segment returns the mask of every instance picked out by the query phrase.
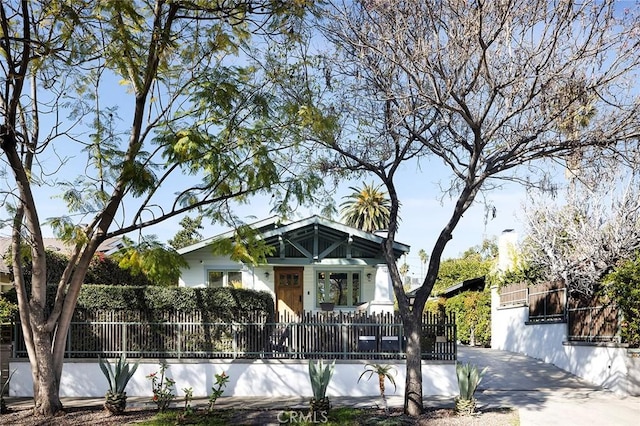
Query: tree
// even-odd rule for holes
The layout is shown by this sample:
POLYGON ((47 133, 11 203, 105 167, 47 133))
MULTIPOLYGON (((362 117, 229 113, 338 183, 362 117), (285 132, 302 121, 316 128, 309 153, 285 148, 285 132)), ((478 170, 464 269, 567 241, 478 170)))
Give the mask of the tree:
POLYGON ((154 285, 170 286, 177 286, 181 268, 188 268, 188 263, 184 258, 177 253, 175 249, 166 247, 153 236, 145 237, 139 244, 134 244, 134 242, 128 238, 123 238, 124 246, 121 250, 113 254, 114 260, 118 261, 118 265, 123 269, 130 271, 132 275, 136 276, 143 275, 154 285))
POLYGON ((349 195, 344 197, 345 201, 340 205, 342 218, 346 224, 368 232, 372 232, 386 229, 389 221, 389 209, 390 201, 387 196, 387 193, 380 189, 380 186, 376 186, 372 183, 369 185, 363 183, 362 188, 350 187, 353 192, 349 195))
MULTIPOLYGON (((484 345, 490 341, 491 304, 489 287, 487 284, 484 291, 466 291, 446 299, 441 298, 435 303, 427 302, 424 310, 437 313, 441 308, 448 314, 455 313, 456 319, 457 340, 474 345, 479 343, 484 345)), ((442 260, 440 266, 437 279, 432 291, 436 296, 449 287, 460 283, 466 280, 481 277, 489 280, 495 266, 497 255, 497 246, 494 240, 484 240, 482 244, 468 249, 459 257, 442 260)))
POLYGON ((89 2, 79 0, 25 1, 0 2, 0 141, 3 181, 9 182, 1 190, 11 229, 13 267, 21 324, 33 377, 35 414, 52 415, 62 408, 59 395, 66 337, 81 286, 98 245, 107 238, 126 235, 196 209, 214 221, 237 224, 229 201, 246 202, 256 193, 272 193, 275 209, 284 214, 298 202, 311 202, 323 182, 313 170, 297 173, 305 166, 304 158, 296 153, 296 143, 309 138, 311 130, 273 84, 280 76, 264 75, 255 63, 261 59, 260 49, 273 38, 286 47, 297 41, 296 28, 313 2, 294 0, 268 0, 216 2, 152 0, 89 2), (47 271, 41 219, 45 207, 59 206, 66 214, 48 219, 48 224, 74 249, 59 281, 52 311, 46 310, 47 271), (27 290, 19 247, 28 244, 32 258, 31 287, 27 290), (47 186, 62 189, 58 201, 39 202, 47 186))
POLYGON ((405 413, 415 416, 423 411, 420 342, 421 313, 436 281, 443 251, 463 216, 481 192, 493 191, 504 180, 548 187, 550 167, 578 150, 582 153, 598 150, 613 153, 637 143, 639 106, 635 75, 639 69, 639 25, 636 11, 622 11, 614 1, 555 2, 458 0, 388 2, 376 0, 331 3, 318 27, 332 47, 322 54, 321 74, 301 89, 298 84, 309 82, 301 72, 287 82, 299 93, 311 92, 324 98, 301 106, 301 114, 314 117, 316 123, 340 122, 332 140, 314 141, 333 150, 333 154, 318 162, 322 169, 366 173, 376 176, 385 187, 391 201, 387 239, 383 246, 407 340, 405 413), (425 185, 440 178, 428 173, 443 164, 452 179, 443 187, 454 203, 451 213, 432 246, 426 275, 411 307, 391 248, 397 231, 400 201, 395 176, 401 165, 418 165, 430 159, 425 179, 418 174, 412 185, 425 185), (585 99, 590 103, 588 122, 567 133, 566 122, 579 113, 585 99), (577 86, 579 90, 566 91, 568 85, 577 86))
POLYGON ((199 231, 203 229, 202 222, 202 216, 199 216, 193 219, 186 215, 179 223, 182 229, 177 232, 172 239, 168 239, 168 244, 176 250, 199 242, 203 237, 199 231))
POLYGON ((429 257, 425 250, 424 249, 420 249, 418 253, 419 259, 420 257, 421 267, 421 272, 420 279, 424 279, 424 273, 427 262, 429 257))
POLYGON ((591 296, 599 290, 603 278, 622 262, 632 261, 640 247, 640 174, 637 169, 609 163, 592 163, 581 167, 580 179, 572 179, 563 192, 557 191, 565 197, 554 196, 533 192, 524 211, 525 237, 522 253, 525 262, 534 269, 541 271, 545 279, 563 281, 573 296, 591 296))
POLYGON ((624 343, 628 343, 632 347, 640 347, 640 258, 636 255, 634 258, 624 262, 617 266, 614 271, 606 276, 604 280, 606 295, 617 304, 621 311, 623 319, 620 329, 620 334, 624 343))
POLYGON ((485 258, 480 252, 478 246, 467 250, 461 257, 446 259, 441 261, 436 282, 433 289, 433 293, 438 294, 449 287, 460 283, 465 280, 470 279, 489 276, 494 266, 496 256, 485 258))

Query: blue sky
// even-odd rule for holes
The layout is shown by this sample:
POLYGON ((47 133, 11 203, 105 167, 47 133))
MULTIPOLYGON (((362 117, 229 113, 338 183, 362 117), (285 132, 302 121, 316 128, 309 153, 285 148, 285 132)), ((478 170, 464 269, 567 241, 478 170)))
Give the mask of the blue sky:
MULTIPOLYGON (((410 267, 409 274, 416 278, 421 278, 421 264, 418 253, 422 248, 429 254, 438 235, 446 223, 453 210, 453 204, 440 190, 439 181, 446 181, 447 174, 443 168, 433 167, 417 169, 406 165, 400 172, 396 181, 402 206, 400 227, 396 240, 410 246, 411 250, 406 260, 410 267)), ((470 247, 481 244, 484 239, 499 236, 504 229, 520 230, 518 212, 522 210, 525 199, 525 189, 514 183, 487 193, 487 200, 496 207, 496 218, 485 221, 485 208, 481 201, 482 197, 465 213, 445 251, 443 258, 456 257, 470 247)), ((237 206, 237 214, 249 223, 272 216, 268 202, 268 197, 258 197, 248 205, 237 206)), ((147 230, 144 234, 155 234, 163 241, 173 236, 180 228, 178 218, 147 230)), ((338 205, 341 201, 341 197, 350 193, 350 186, 362 187, 362 182, 380 184, 372 178, 364 177, 358 180, 344 182, 338 187, 335 200, 338 205)), ((206 238, 228 230, 227 228, 209 224, 206 220, 202 222, 205 228, 201 233, 206 238)), ((299 213, 301 218, 320 212, 312 210, 303 210, 299 213)), ((333 220, 340 220, 337 215, 333 220)))
MULTIPOLYGON (((396 240, 410 246, 411 250, 406 260, 410 267, 409 274, 416 278, 421 278, 421 263, 417 253, 422 249, 430 253, 436 238, 446 223, 453 210, 453 203, 440 189, 448 183, 448 171, 444 166, 423 160, 419 168, 416 163, 406 164, 399 171, 395 182, 401 203, 401 221, 396 240)), ((522 209, 525 198, 525 189, 514 183, 486 194, 486 201, 496 207, 496 218, 485 219, 484 197, 479 196, 474 204, 465 214, 453 234, 453 239, 448 243, 443 258, 456 257, 470 247, 481 244, 484 239, 496 237, 505 229, 521 230, 517 213, 522 209)), ((48 185, 36 189, 40 218, 42 222, 52 217, 67 214, 63 201, 56 197, 63 190, 59 187, 48 185)), ((256 197, 250 204, 237 206, 236 213, 248 223, 272 216, 268 202, 270 197, 256 197)), ((50 176, 49 184, 62 179, 74 180, 72 173, 81 173, 84 168, 85 156, 75 147, 65 155, 69 155, 67 167, 64 172, 50 176)), ((143 230, 142 235, 155 235, 164 242, 173 237, 180 229, 179 223, 181 216, 143 230)), ((358 179, 344 182, 336 189, 335 202, 338 206, 343 197, 351 192, 350 187, 361 187, 363 182, 380 184, 374 177, 364 176, 358 179)), ((201 234, 206 238, 227 231, 228 228, 210 224, 205 218, 201 234)), ((319 213, 320 208, 299 210, 300 218, 319 213)), ((52 154, 46 162, 52 162, 46 167, 55 168, 59 159, 52 154)), ((50 228, 42 229, 46 237, 54 237, 50 228)), ((9 236, 9 227, 0 230, 0 236, 9 236)), ((5 185, 14 185, 11 177, 5 185)), ((122 109, 119 116, 127 117, 122 109)), ((129 236, 136 239, 139 233, 129 236)), ((169 193, 176 189, 166 188, 169 193)), ((339 214, 332 219, 339 220, 339 214)), ((64 152, 58 148, 58 153, 64 152)))

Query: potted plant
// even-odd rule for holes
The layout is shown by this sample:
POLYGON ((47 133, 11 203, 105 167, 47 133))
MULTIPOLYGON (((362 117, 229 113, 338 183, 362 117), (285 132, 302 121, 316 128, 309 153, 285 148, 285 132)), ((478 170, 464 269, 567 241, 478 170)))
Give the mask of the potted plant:
POLYGON ((314 419, 317 414, 326 415, 330 408, 330 401, 326 394, 327 388, 335 368, 335 360, 330 364, 325 365, 322 358, 315 363, 311 359, 309 362, 309 375, 313 393, 313 397, 310 401, 310 411, 314 419))
POLYGON ((477 366, 466 363, 456 363, 456 371, 459 389, 459 396, 455 398, 455 408, 456 412, 462 415, 471 415, 475 412, 476 406, 476 400, 474 397, 475 392, 483 377, 487 369, 487 367, 480 371, 477 366))
POLYGON ((109 389, 105 396, 104 408, 115 414, 120 414, 125 411, 127 397, 125 389, 130 379, 131 379, 138 367, 139 361, 132 365, 128 363, 122 354, 115 364, 113 369, 109 361, 99 358, 99 365, 109 384, 109 389))
POLYGON ((322 311, 333 311, 335 306, 336 305, 332 302, 324 302, 324 301, 320 303, 320 308, 321 306, 322 311))

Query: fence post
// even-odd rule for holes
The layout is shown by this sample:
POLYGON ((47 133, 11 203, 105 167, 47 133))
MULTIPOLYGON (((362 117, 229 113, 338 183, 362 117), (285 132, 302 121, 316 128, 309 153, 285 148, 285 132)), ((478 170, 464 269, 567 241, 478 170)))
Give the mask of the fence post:
POLYGON ((174 323, 177 328, 177 358, 181 360, 181 347, 182 335, 181 330, 182 332, 181 322, 176 322, 178 323, 174 323))
POLYGON ((127 356, 127 340, 126 336, 127 332, 126 333, 127 327, 127 323, 123 321, 121 324, 122 326, 122 336, 121 355, 124 355, 125 359, 127 356))
POLYGON ((71 322, 67 333, 66 353, 67 353, 66 357, 69 358, 70 356, 72 346, 71 345, 71 334, 74 323, 72 322, 71 322))
POLYGON ((237 359, 237 332, 235 327, 234 326, 234 322, 229 325, 231 326, 232 344, 233 359, 237 359))
POLYGON ((22 332, 21 325, 19 328, 18 323, 19 322, 15 322, 14 325, 14 332, 12 344, 12 357, 15 358, 17 357, 17 344, 19 337, 23 337, 17 333, 22 332))

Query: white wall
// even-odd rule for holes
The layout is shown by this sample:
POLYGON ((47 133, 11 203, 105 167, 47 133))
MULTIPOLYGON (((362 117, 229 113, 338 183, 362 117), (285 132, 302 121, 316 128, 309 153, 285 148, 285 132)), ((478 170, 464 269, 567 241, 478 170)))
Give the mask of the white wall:
POLYGON ((627 348, 616 345, 598 345, 567 342, 567 324, 563 323, 525 325, 528 318, 528 307, 524 306, 519 307, 499 308, 499 296, 496 288, 492 288, 491 348, 520 353, 552 364, 592 383, 622 394, 633 395, 640 395, 640 358, 632 357, 627 348))
MULTIPOLYGON (((175 395, 184 396, 182 389, 192 387, 195 398, 208 396, 215 381, 215 374, 224 372, 231 377, 226 389, 223 396, 261 396, 265 397, 288 396, 312 396, 307 361, 287 360, 207 360, 196 362, 192 360, 170 360, 166 375, 176 381, 175 395)), ((95 360, 68 360, 64 365, 60 389, 60 397, 103 397, 109 387, 95 360)), ((357 383, 367 361, 359 361, 337 361, 335 371, 327 391, 327 396, 373 396, 379 394, 377 377, 357 383)), ((423 362, 423 392, 425 396, 433 395, 454 396, 458 392, 454 363, 423 362)), ((33 397, 32 380, 29 363, 25 360, 18 362, 14 360, 10 364, 11 371, 16 370, 10 384, 9 395, 13 397, 33 397)), ((158 360, 146 360, 140 366, 126 388, 127 396, 151 396, 151 381, 145 377, 158 370, 158 360)), ((396 394, 404 395, 405 383, 405 365, 403 361, 390 362, 397 370, 396 382, 397 386, 396 394)), ((387 386, 388 394, 392 394, 393 386, 387 386)))
MULTIPOLYGON (((189 269, 183 269, 179 281, 179 286, 197 287, 207 287, 207 269, 242 270, 243 288, 270 292, 275 298, 274 281, 274 265, 262 265, 254 267, 235 262, 225 256, 213 256, 211 249, 207 247, 182 255, 189 265, 189 269), (268 278, 264 272, 269 272, 268 278)), ((303 292, 303 305, 305 310, 319 310, 316 306, 316 287, 315 278, 317 269, 348 270, 354 270, 361 271, 361 293, 362 301, 369 302, 374 300, 376 296, 376 286, 380 280, 377 273, 378 267, 365 265, 350 267, 326 264, 304 265, 303 281, 304 285, 303 292), (371 281, 366 277, 371 273, 371 281)), ((387 304, 393 309, 393 293, 387 294, 390 299, 387 304)), ((388 280, 388 275, 384 275, 383 279, 388 280)))

